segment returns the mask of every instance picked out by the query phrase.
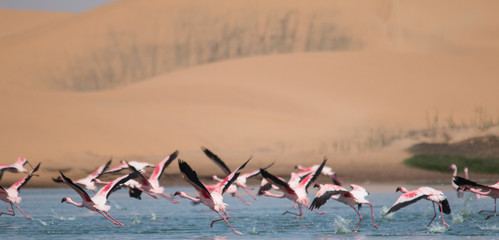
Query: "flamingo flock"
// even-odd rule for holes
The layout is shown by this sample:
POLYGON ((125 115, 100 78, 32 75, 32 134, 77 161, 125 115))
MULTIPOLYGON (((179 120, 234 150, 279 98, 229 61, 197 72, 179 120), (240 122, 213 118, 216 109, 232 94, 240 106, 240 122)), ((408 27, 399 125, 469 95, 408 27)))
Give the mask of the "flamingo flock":
MULTIPOLYGON (((237 198, 247 205, 253 205, 238 195, 238 189, 243 189, 255 202, 259 199, 249 192, 255 189, 246 185, 247 179, 261 175, 262 179, 257 195, 261 197, 284 198, 291 200, 294 208, 298 207, 298 212, 286 211, 282 215, 290 214, 300 217, 304 215, 304 209, 308 209, 320 215, 326 214, 317 210, 327 203, 331 199, 347 205, 357 213, 359 219, 353 231, 357 231, 363 218, 360 210, 362 205, 369 205, 373 228, 378 229, 374 216, 373 205, 367 198, 369 194, 364 187, 354 184, 350 184, 350 191, 342 186, 344 182, 330 167, 326 166, 327 157, 320 163, 307 167, 296 165, 295 169, 299 172, 291 172, 289 181, 270 173, 269 169, 274 163, 245 173, 241 172, 252 159, 251 157, 234 170, 230 169, 220 157, 205 147, 200 147, 204 154, 223 171, 225 177, 212 176, 218 182, 212 185, 203 183, 199 178, 196 171, 184 160, 178 158, 178 151, 174 151, 157 164, 121 160, 119 166, 109 169, 112 163, 111 159, 97 168, 85 178, 73 180, 60 170, 58 176, 53 178, 54 182, 64 184, 73 189, 82 199, 78 202, 68 197, 61 198, 61 203, 66 203, 98 213, 115 225, 123 226, 124 224, 112 217, 109 212, 111 208, 107 203, 111 194, 121 188, 127 189, 131 198, 141 199, 141 194, 145 193, 155 199, 163 198, 174 204, 180 203, 173 198, 178 197, 190 200, 195 204, 204 204, 221 218, 211 221, 210 228, 216 223, 222 221, 236 234, 242 234, 229 223, 228 204, 223 202, 223 195, 228 194, 237 198), (192 196, 180 191, 165 195, 165 188, 159 184, 165 169, 177 158, 178 167, 183 179, 196 190, 197 195, 192 196), (308 196, 308 190, 318 178, 320 174, 330 178, 332 183, 320 183, 314 184, 314 188, 319 188, 311 202, 308 196), (121 175, 108 182, 102 181, 98 178, 108 174, 121 175), (154 168, 151 174, 147 174, 147 168, 154 168), (93 196, 88 195, 87 191, 93 192, 93 196)), ((403 187, 398 187, 395 191, 403 193, 383 215, 392 214, 422 199, 432 202, 434 210, 434 216, 426 226, 428 228, 438 215, 437 206, 444 226, 450 226, 445 222, 444 214, 451 214, 451 208, 449 202, 443 192, 427 186, 423 186, 415 190, 410 191, 403 187)), ((27 165, 32 166, 26 159, 20 158, 15 162, 9 165, 0 165, 0 179, 5 172, 27 174, 7 189, 0 186, 0 199, 5 202, 6 212, 1 211, 0 215, 6 215, 15 216, 15 207, 28 219, 32 219, 17 205, 22 201, 18 191, 36 174, 40 166, 40 162, 29 171, 23 166, 27 165)), ((493 185, 484 185, 468 179, 467 168, 465 168, 465 177, 459 177, 456 164, 452 164, 448 169, 453 172, 451 183, 460 198, 464 192, 470 192, 478 196, 494 198, 494 210, 482 210, 478 213, 490 212, 486 219, 498 216, 496 203, 499 196, 499 182, 493 185)))

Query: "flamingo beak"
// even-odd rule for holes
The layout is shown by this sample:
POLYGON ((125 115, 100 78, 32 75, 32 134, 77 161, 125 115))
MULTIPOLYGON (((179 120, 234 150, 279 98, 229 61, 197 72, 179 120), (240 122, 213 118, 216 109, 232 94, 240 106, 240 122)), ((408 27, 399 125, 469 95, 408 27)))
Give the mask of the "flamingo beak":
POLYGON ((396 192, 397 192, 401 191, 401 187, 397 187, 396 192))
POLYGON ((62 198, 61 203, 66 202, 67 198, 62 198))
POLYGON ((316 188, 320 188, 319 184, 314 184, 314 186, 312 187, 316 188))
POLYGON ((180 192, 178 191, 174 193, 173 196, 181 195, 180 194, 180 192))

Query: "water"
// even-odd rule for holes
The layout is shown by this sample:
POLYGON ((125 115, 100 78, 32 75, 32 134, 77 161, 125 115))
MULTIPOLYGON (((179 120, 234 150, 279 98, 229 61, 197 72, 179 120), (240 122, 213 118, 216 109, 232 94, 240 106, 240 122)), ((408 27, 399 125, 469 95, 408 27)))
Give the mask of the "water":
MULTIPOLYGON (((329 239, 364 239, 368 238, 391 239, 454 239, 459 238, 490 239, 499 238, 499 216, 485 221, 486 213, 476 214, 481 209, 492 210, 494 200, 490 198, 475 199, 470 193, 463 199, 457 199, 455 192, 446 192, 453 212, 449 215, 444 215, 449 227, 444 227, 439 215, 427 230, 426 225, 434 215, 432 204, 426 200, 422 200, 391 215, 382 218, 382 213, 386 212, 400 194, 390 192, 371 193, 368 198, 373 203, 375 219, 378 229, 373 228, 368 204, 359 211, 364 216, 357 232, 351 232, 358 220, 357 214, 349 207, 331 199, 320 210, 327 212, 323 215, 318 215, 305 209, 304 217, 280 214, 288 210, 293 211, 291 200, 262 197, 255 201, 241 191, 241 196, 254 205, 248 206, 230 195, 224 196, 225 202, 229 204, 229 223, 244 235, 235 235, 223 221, 215 223, 211 229, 210 222, 219 216, 203 205, 193 205, 186 199, 179 199, 180 204, 173 204, 165 199, 153 199, 145 194, 141 200, 131 199, 123 189, 110 196, 111 215, 126 226, 116 226, 97 213, 60 202, 63 197, 68 196, 79 201, 79 196, 71 189, 23 189, 21 193, 23 200, 20 205, 26 214, 32 216, 33 220, 25 219, 17 209, 15 217, 0 215, 0 239, 158 239, 173 238, 190 239, 194 238, 207 239, 308 239, 312 238, 329 239)), ((179 190, 194 194, 193 188, 173 187, 165 189, 168 194, 179 190)), ((316 192, 311 191, 310 199, 316 192)), ((1 212, 6 210, 1 206, 1 212)))

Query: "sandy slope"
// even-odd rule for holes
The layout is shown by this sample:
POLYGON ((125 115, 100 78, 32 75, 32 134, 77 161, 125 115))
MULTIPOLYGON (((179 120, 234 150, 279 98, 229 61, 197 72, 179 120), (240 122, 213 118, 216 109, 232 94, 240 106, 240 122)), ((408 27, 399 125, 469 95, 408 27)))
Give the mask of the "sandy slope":
MULTIPOLYGON (((18 10, 0 9, 0 41, 2 45, 7 43, 4 41, 14 41, 16 35, 31 34, 42 31, 47 30, 48 26, 53 26, 53 24, 76 14, 71 13, 57 12, 27 11, 18 10)), ((19 38, 15 40, 19 40, 19 38)))
MULTIPOLYGON (((473 5, 445 1, 435 4, 431 1, 369 1, 362 6, 342 1, 320 1, 310 6, 301 1, 272 2, 220 1, 194 5, 188 1, 131 1, 123 0, 73 16, 45 30, 15 35, 18 41, 0 43, 0 110, 0 156, 4 164, 23 156, 34 162, 43 161, 42 177, 32 184, 47 184, 58 169, 70 170, 72 176, 84 176, 112 156, 116 161, 123 158, 158 162, 167 154, 178 148, 181 158, 193 163, 202 175, 221 172, 201 154, 200 146, 204 145, 219 154, 233 168, 250 156, 254 157, 248 168, 256 168, 275 161, 273 172, 285 175, 298 163, 307 164, 319 163, 326 155, 330 163, 346 180, 365 181, 395 180, 418 181, 422 178, 434 181, 448 180, 448 175, 408 169, 399 163, 409 155, 403 149, 423 139, 405 139, 380 150, 366 147, 366 143, 413 129, 425 128, 437 115, 442 126, 451 118, 458 123, 474 118, 476 107, 481 106, 495 119, 499 110, 496 92, 499 87, 498 20, 495 16, 497 1, 481 1, 473 5), (65 75, 64 71, 80 73, 90 65, 112 67, 118 72, 127 70, 118 64, 97 61, 95 51, 109 49, 113 38, 118 46, 125 46, 131 41, 138 46, 171 41, 172 36, 187 34, 175 28, 184 24, 192 26, 224 16, 223 20, 238 25, 254 14, 258 23, 264 25, 268 16, 284 17, 290 11, 298 16, 296 36, 288 54, 275 54, 223 61, 187 68, 206 55, 189 55, 185 63, 163 74, 135 83, 123 80, 120 87, 90 92, 54 91, 46 75, 57 73, 69 79, 74 75, 65 75), (356 51, 344 51, 304 53, 310 19, 319 16, 325 22, 332 21, 340 32, 356 43, 356 51)), ((196 27, 197 34, 210 36, 208 29, 196 27)), ((6 174, 2 182, 12 181, 18 175, 6 174)), ((460 133, 460 138, 483 133, 460 133)), ((177 167, 173 165, 167 173, 177 173, 177 167)), ((279 24, 268 28, 279 32, 279 24)), ((272 44, 272 33, 266 41, 272 44)), ((209 44, 215 40, 207 37, 209 44)))

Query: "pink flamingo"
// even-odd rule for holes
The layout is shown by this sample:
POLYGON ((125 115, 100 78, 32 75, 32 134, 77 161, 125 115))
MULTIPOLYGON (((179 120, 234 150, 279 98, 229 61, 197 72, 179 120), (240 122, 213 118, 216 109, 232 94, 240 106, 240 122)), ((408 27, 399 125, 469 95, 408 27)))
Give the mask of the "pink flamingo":
MULTIPOLYGON (((228 188, 226 192, 237 198, 246 204, 250 206, 252 204, 246 201, 237 194, 238 187, 240 187, 251 197, 255 200, 258 200, 248 191, 254 189, 246 185, 247 179, 256 176, 260 174, 260 170, 256 170, 251 172, 239 175, 233 184, 228 188)), ((225 163, 215 154, 208 149, 202 146, 201 148, 207 157, 214 161, 224 172, 227 177, 231 172, 225 163)), ((219 178, 214 174, 213 179, 221 183, 224 179, 219 178)), ((271 167, 274 163, 264 168, 265 169, 271 167)))
POLYGON ((24 158, 18 158, 18 159, 15 163, 8 165, 0 165, 0 180, 2 177, 4 172, 21 173, 25 173, 29 172, 23 167, 26 163, 28 163, 26 159, 24 158))
POLYGON ((192 197, 188 195, 184 192, 179 191, 174 193, 174 196, 179 195, 180 197, 188 199, 197 204, 202 203, 218 214, 222 219, 213 220, 210 226, 212 227, 214 223, 220 221, 224 220, 232 230, 236 234, 242 234, 235 230, 228 221, 230 217, 226 212, 227 204, 223 202, 223 197, 222 195, 227 189, 235 180, 240 173, 238 172, 243 169, 249 161, 247 161, 233 172, 227 176, 224 180, 216 185, 211 191, 198 179, 197 174, 187 163, 179 159, 178 161, 180 170, 184 179, 196 189, 198 193, 198 197, 192 197), (221 211, 224 215, 220 214, 221 211))
POLYGON ((460 177, 456 176, 455 178, 454 176, 454 183, 465 190, 465 191, 469 191, 479 195, 482 196, 486 196, 490 197, 494 199, 494 209, 493 211, 487 210, 481 210, 477 213, 487 212, 494 213, 488 216, 487 215, 486 220, 494 216, 498 216, 496 211, 497 205, 497 198, 499 198, 499 182, 493 185, 483 185, 467 179, 460 177))
MULTIPOLYGON (((335 185, 341 186, 342 185, 344 181, 340 178, 337 175, 330 167, 324 166, 321 172, 321 174, 329 177, 335 185)), ((304 167, 301 165, 297 165, 296 164, 295 169, 300 170, 299 176, 300 175, 304 175, 308 173, 312 173, 315 172, 320 165, 317 164, 310 167, 304 167)))
MULTIPOLYGON (((112 160, 110 160, 103 165, 98 168, 89 175, 86 177, 72 182, 82 187, 95 193, 97 189, 95 183, 102 184, 108 184, 108 182, 103 182, 97 179, 105 172, 105 171, 109 166, 110 165, 112 160)), ((63 183, 63 179, 59 176, 56 178, 52 178, 53 181, 59 183, 63 183)))
POLYGON ((146 162, 128 161, 130 162, 124 161, 126 160, 121 160, 121 164, 118 166, 110 169, 104 172, 105 173, 115 173, 121 171, 121 170, 129 168, 129 166, 131 166, 142 173, 146 172, 145 171, 145 168, 150 167, 155 167, 156 165, 146 162))
POLYGON ((16 215, 15 214, 13 206, 15 206, 26 218, 31 219, 33 218, 31 217, 26 215, 18 205, 21 202, 22 198, 18 196, 20 188, 25 185, 38 170, 40 165, 40 162, 33 170, 24 177, 15 183, 10 187, 8 189, 4 189, 4 188, 0 186, 0 199, 4 202, 7 209, 10 213, 0 212, 0 215, 4 214, 12 216, 16 215), (11 205, 10 208, 6 205, 9 203, 11 205))
POLYGON ((447 199, 443 192, 437 190, 430 187, 421 187, 416 190, 409 191, 403 187, 398 187, 395 192, 399 191, 403 193, 396 201, 393 205, 384 215, 392 213, 402 208, 420 200, 425 199, 431 201, 433 204, 435 215, 428 224, 427 227, 431 224, 436 217, 437 213, 435 208, 435 204, 439 204, 439 209, 441 213, 442 219, 443 224, 448 227, 449 225, 445 222, 443 214, 451 214, 451 209, 447 199))
MULTIPOLYGON (((295 213, 287 211, 282 214, 291 214, 299 216, 303 216, 302 205, 309 209, 309 200, 307 196, 308 192, 307 190, 310 184, 314 182, 322 170, 327 160, 326 157, 320 166, 313 174, 309 174, 301 178, 298 174, 294 173, 290 174, 292 175, 290 179, 287 183, 281 178, 275 176, 269 173, 264 169, 260 169, 260 172, 265 179, 270 183, 278 187, 283 193, 281 194, 272 194, 267 190, 259 189, 259 195, 278 198, 287 198, 291 200, 294 204, 298 204, 299 209, 299 213, 295 213)), ((319 214, 324 214, 324 212, 313 211, 319 214)), ((270 189, 270 185, 265 185, 266 189, 270 189)))
POLYGON ((369 194, 366 189, 358 185, 351 184, 352 190, 348 191, 348 190, 340 186, 332 184, 317 184, 313 187, 317 187, 320 188, 310 206, 310 209, 319 208, 326 203, 326 201, 332 198, 349 206, 358 214, 359 220, 356 226, 353 230, 355 232, 359 226, 363 217, 355 207, 357 205, 360 211, 361 204, 368 204, 371 210, 372 224, 374 228, 378 229, 375 223, 373 212, 373 208, 372 204, 366 198, 369 194))
MULTIPOLYGON (((151 176, 147 179, 143 174, 139 173, 138 176, 140 186, 132 186, 137 190, 143 191, 144 192, 155 198, 158 198, 154 195, 159 195, 173 203, 179 203, 179 202, 169 197, 164 194, 164 187, 160 186, 159 180, 162 175, 164 171, 174 159, 176 159, 178 155, 178 151, 176 151, 169 155, 157 164, 151 176)), ((137 171, 133 166, 129 166, 132 170, 137 171)))
POLYGON ((89 196, 85 190, 78 185, 74 183, 71 179, 67 177, 59 170, 61 177, 62 181, 72 188, 79 194, 82 199, 81 203, 74 202, 71 198, 67 197, 62 198, 61 203, 65 202, 69 204, 72 204, 78 207, 85 207, 90 210, 97 212, 103 216, 114 224, 124 226, 124 224, 118 221, 111 216, 108 212, 112 206, 106 205, 107 200, 112 192, 114 192, 120 185, 124 183, 130 179, 137 177, 136 172, 126 175, 119 177, 112 181, 108 184, 103 187, 92 197, 89 196))

